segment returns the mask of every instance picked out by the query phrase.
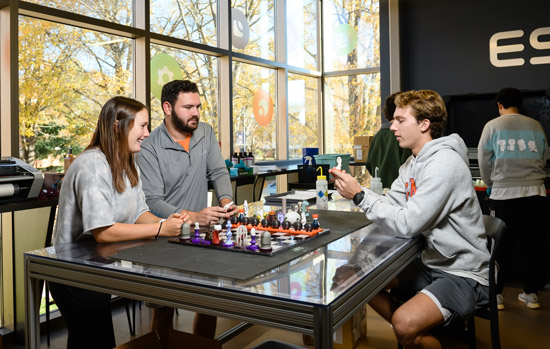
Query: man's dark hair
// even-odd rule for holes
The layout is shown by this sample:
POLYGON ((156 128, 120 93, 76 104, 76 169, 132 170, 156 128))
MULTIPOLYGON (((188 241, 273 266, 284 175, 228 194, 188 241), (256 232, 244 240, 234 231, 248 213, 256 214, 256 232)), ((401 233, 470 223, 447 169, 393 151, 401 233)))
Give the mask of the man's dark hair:
POLYGON ((199 93, 197 84, 188 80, 174 80, 167 83, 163 86, 161 94, 161 104, 165 104, 163 103, 168 101, 173 108, 180 93, 199 93))
POLYGON ((497 94, 496 101, 502 105, 506 109, 511 107, 515 107, 519 109, 522 103, 522 96, 519 90, 515 88, 504 88, 497 94))
POLYGON ((393 120, 393 116, 396 108, 395 101, 396 96, 402 92, 395 92, 387 97, 385 101, 385 105, 383 108, 383 112, 384 116, 387 120, 391 122, 393 120))

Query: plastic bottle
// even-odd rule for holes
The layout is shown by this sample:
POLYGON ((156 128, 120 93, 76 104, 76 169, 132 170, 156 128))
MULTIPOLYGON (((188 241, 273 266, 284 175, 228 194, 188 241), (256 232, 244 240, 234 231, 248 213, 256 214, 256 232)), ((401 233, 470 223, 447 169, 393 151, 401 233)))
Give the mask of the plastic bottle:
POLYGON ((380 195, 384 194, 383 193, 383 186, 381 180, 382 179, 378 177, 378 169, 376 166, 375 171, 375 177, 372 178, 371 181, 370 189, 374 192, 380 195))
POLYGON ((322 174, 322 167, 318 167, 317 170, 318 172, 320 169, 321 175, 317 176, 316 187, 316 203, 317 209, 327 209, 328 207, 328 182, 326 178, 327 177, 322 174))
POLYGON ((72 147, 69 147, 68 149, 68 153, 64 160, 64 173, 66 173, 72 163, 75 159, 76 158, 72 153, 72 147))
POLYGON ((236 166, 239 162, 238 155, 236 151, 235 151, 232 156, 231 160, 233 164, 233 166, 236 166))

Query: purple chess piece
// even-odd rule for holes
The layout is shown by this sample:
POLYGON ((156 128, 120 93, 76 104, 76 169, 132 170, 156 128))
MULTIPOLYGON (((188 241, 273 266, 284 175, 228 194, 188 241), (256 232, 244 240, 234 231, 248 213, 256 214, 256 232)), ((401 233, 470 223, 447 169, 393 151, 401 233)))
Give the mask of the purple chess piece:
POLYGON ((194 237, 191 240, 192 243, 194 243, 198 244, 202 242, 200 237, 199 228, 199 223, 197 222, 195 222, 195 228, 194 226, 195 233, 194 237))
POLYGON ((246 247, 246 249, 251 251, 255 251, 259 250, 259 248, 256 244, 256 235, 255 230, 256 229, 252 228, 250 234, 251 234, 251 238, 250 245, 246 247))
POLYGON ((231 222, 228 222, 226 226, 227 231, 226 234, 226 239, 225 243, 222 244, 223 247, 230 248, 234 246, 234 244, 231 239, 232 235, 231 228, 232 227, 231 222))

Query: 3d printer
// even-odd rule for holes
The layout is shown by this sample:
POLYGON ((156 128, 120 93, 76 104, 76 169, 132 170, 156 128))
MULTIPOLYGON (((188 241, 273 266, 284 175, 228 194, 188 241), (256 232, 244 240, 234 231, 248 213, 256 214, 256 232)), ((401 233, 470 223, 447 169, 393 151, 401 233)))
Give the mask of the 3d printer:
POLYGON ((19 201, 25 199, 37 197, 39 194, 44 182, 44 176, 40 171, 27 164, 21 160, 16 158, 7 156, 2 158, 0 161, 0 202, 4 202, 19 201))

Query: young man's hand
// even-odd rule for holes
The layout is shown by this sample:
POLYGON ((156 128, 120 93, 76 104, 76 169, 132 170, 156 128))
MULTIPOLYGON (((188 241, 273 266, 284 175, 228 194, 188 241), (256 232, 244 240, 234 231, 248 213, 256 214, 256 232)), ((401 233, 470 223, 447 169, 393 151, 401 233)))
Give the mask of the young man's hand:
POLYGON ((348 199, 352 199, 356 194, 362 190, 361 187, 355 178, 344 171, 342 171, 331 169, 329 172, 335 180, 335 188, 338 190, 339 194, 348 199))

